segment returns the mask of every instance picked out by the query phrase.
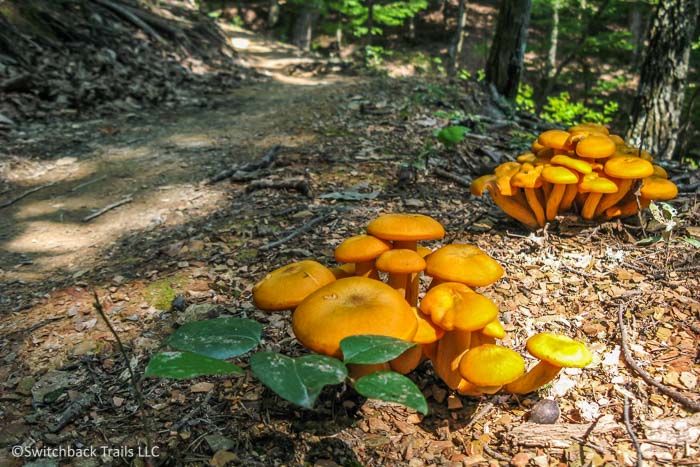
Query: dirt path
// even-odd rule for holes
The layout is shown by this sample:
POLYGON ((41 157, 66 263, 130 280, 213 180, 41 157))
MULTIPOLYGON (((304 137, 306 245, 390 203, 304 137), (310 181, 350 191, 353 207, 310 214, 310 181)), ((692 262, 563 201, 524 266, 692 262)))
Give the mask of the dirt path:
POLYGON ((315 59, 301 56, 294 47, 269 41, 242 30, 230 28, 231 40, 241 53, 241 61, 268 76, 263 82, 243 86, 234 92, 211 101, 207 107, 131 114, 48 128, 40 133, 29 131, 2 169, 2 174, 11 184, 0 196, 0 205, 29 189, 52 184, 0 210, 0 284, 35 283, 69 277, 78 277, 98 266, 107 249, 125 237, 138 232, 157 233, 159 228, 175 226, 211 214, 221 202, 225 184, 204 187, 203 182, 219 170, 260 157, 267 147, 277 144, 293 149, 313 142, 316 136, 311 129, 314 120, 333 110, 333 96, 352 83, 350 79, 328 76, 321 78, 288 76, 283 72, 291 67, 313 63, 315 59), (128 199, 132 201, 89 221, 84 219, 109 205, 128 199))

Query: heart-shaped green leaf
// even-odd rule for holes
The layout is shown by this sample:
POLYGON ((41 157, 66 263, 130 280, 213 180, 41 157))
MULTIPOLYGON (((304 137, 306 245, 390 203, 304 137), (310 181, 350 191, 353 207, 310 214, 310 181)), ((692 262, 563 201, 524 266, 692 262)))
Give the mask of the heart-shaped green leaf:
POLYGON ((228 362, 198 354, 189 352, 162 352, 153 356, 149 362, 145 371, 145 377, 158 377, 178 379, 185 379, 205 375, 234 374, 240 374, 244 371, 238 366, 228 362))
POLYGON ((219 359, 228 359, 245 353, 257 346, 260 341, 262 330, 262 325, 255 321, 247 319, 230 317, 199 321, 188 323, 179 328, 166 340, 167 344, 176 349, 200 354, 219 359))
POLYGON ((344 338, 340 343, 340 347, 343 354, 345 363, 362 364, 370 364, 387 362, 399 356, 410 348, 415 346, 415 344, 391 337, 374 335, 357 335, 344 338))
POLYGON ((306 408, 311 408, 324 386, 342 383, 347 376, 347 370, 343 363, 336 359, 320 355, 310 355, 294 358, 271 352, 258 352, 251 356, 251 368, 256 377, 266 386, 283 398, 291 402, 306 408))
POLYGON ((378 371, 362 377, 357 380, 355 384, 355 388, 358 393, 368 398, 372 398, 401 404, 414 409, 423 414, 427 414, 428 410, 427 401, 418 387, 408 378, 398 373, 390 371, 378 371))
POLYGON ((455 125, 444 128, 437 133, 437 137, 439 141, 449 147, 450 147, 464 140, 464 135, 470 132, 470 129, 463 126, 455 125))

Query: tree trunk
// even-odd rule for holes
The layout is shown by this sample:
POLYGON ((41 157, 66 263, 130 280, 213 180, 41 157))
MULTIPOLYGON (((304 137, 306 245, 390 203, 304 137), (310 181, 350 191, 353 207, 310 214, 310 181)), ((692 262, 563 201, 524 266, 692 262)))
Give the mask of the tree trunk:
POLYGON ((662 159, 672 159, 675 153, 687 78, 691 42, 697 16, 698 8, 696 0, 660 0, 652 18, 648 39, 648 45, 641 68, 640 79, 635 99, 632 106, 630 125, 626 138, 636 146, 640 146, 662 159))
POLYGON ((556 59, 558 43, 559 12, 559 0, 553 0, 552 5, 552 28, 550 36, 550 44, 547 57, 546 72, 547 78, 552 79, 556 69, 556 59))
POLYGON ((532 0, 502 0, 498 17, 496 31, 486 65, 486 81, 494 85, 497 91, 509 100, 514 100, 517 94, 523 68, 524 53, 526 48, 528 28, 531 14, 532 0))
POLYGON ((449 49, 450 61, 450 65, 449 72, 450 76, 454 76, 459 66, 459 61, 463 48, 465 32, 464 31, 467 19, 467 0, 459 0, 457 28, 449 49))
POLYGON ((302 7, 299 15, 296 20, 294 28, 294 44, 304 50, 309 50, 310 48, 313 35, 313 30, 314 24, 319 15, 318 10, 311 5, 306 5, 302 7))
POLYGON ((369 34, 369 46, 373 45, 373 41, 374 33, 373 35, 374 17, 374 0, 368 0, 367 4, 368 12, 368 17, 367 22, 369 34))
POLYGON ((269 10, 268 14, 267 27, 271 29, 275 27, 278 23, 280 18, 280 12, 281 14, 279 0, 269 0, 269 10))

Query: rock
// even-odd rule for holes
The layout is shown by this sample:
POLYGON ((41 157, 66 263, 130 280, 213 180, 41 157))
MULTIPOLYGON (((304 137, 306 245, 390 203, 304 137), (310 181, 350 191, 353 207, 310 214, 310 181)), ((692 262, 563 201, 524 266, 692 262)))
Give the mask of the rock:
POLYGON ((186 304, 186 300, 184 295, 181 294, 176 296, 173 300, 171 304, 171 310, 176 311, 181 311, 185 310, 186 304))
POLYGON ((221 308, 219 305, 209 304, 192 304, 185 311, 177 315, 175 319, 176 323, 180 325, 183 325, 190 322, 206 319, 211 319, 216 317, 221 313, 221 308))
POLYGON ((552 424, 556 423, 560 416, 560 410, 556 401, 549 399, 542 399, 533 406, 528 420, 533 423, 544 424, 552 424))
POLYGON ((232 448, 236 445, 235 441, 231 440, 231 439, 221 435, 217 434, 213 434, 211 435, 205 436, 205 440, 213 452, 225 451, 232 448))
POLYGON ((15 392, 21 395, 29 396, 33 393, 31 391, 36 381, 34 377, 30 376, 25 376, 19 380, 16 387, 15 392))
POLYGON ((51 371, 42 376, 41 379, 32 386, 31 391, 34 405, 49 404, 53 402, 71 386, 74 384, 73 380, 73 376, 70 372, 58 371, 51 371))

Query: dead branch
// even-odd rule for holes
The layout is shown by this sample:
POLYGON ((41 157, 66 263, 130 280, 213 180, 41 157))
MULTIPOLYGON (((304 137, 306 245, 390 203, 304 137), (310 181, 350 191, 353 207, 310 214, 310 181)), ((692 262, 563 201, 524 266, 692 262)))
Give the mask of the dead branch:
POLYGON ((273 179, 267 179, 254 181, 246 187, 246 192, 248 193, 262 189, 272 188, 273 189, 292 189, 298 191, 309 198, 313 198, 313 193, 310 185, 304 178, 292 178, 290 179, 285 179, 281 180, 273 179))
POLYGON ((120 5, 107 0, 91 0, 94 2, 102 6, 111 10, 118 15, 125 19, 151 36, 159 42, 163 44, 166 42, 160 35, 147 24, 133 13, 120 5))
POLYGON ((439 167, 435 167, 433 170, 434 174, 440 177, 448 179, 453 181, 460 185, 467 187, 471 187, 471 180, 467 178, 453 173, 443 169, 439 167))
POLYGON ((641 448, 639 442, 631 424, 630 417, 630 411, 629 398, 626 393, 624 396, 624 407, 623 412, 625 427, 635 449, 637 457, 636 462, 636 467, 642 467, 642 458, 641 448))
POLYGON ((265 152, 259 161, 248 163, 240 167, 236 166, 232 168, 220 172, 206 182, 207 186, 234 176, 243 177, 248 173, 270 167, 275 161, 278 154, 282 146, 278 145, 274 145, 265 152))
POLYGON ((82 219, 83 222, 88 222, 100 216, 105 213, 122 205, 132 202, 133 200, 132 196, 128 194, 128 196, 116 202, 111 204, 92 214, 87 216, 82 219))
POLYGON ((608 433, 617 430, 621 430, 624 428, 611 417, 606 416, 595 422, 594 430, 590 430, 592 424, 574 424, 560 423, 548 425, 527 422, 513 428, 508 435, 514 445, 520 447, 534 447, 547 448, 555 450, 563 450, 568 448, 573 444, 574 438, 587 439, 589 435, 598 435, 608 433))
POLYGON ((74 419, 80 416, 88 410, 95 402, 95 394, 91 391, 87 391, 78 395, 78 396, 75 400, 71 402, 61 415, 56 422, 48 427, 49 432, 54 433, 58 432, 71 422, 74 419))
POLYGON ((103 180, 107 178, 107 176, 103 176, 96 178, 80 184, 71 189, 70 192, 74 192, 85 187, 103 180))
POLYGON ((29 195, 33 193, 43 189, 51 186, 55 184, 55 182, 50 182, 52 183, 45 184, 28 190, 24 192, 18 196, 5 202, 0 204, 0 208, 4 208, 9 206, 19 201, 29 195))
POLYGON ((648 384, 655 387, 663 394, 682 405, 687 409, 694 412, 700 411, 700 403, 690 399, 679 392, 672 389, 661 383, 656 380, 638 365, 632 356, 627 343, 627 332, 624 323, 623 313, 624 311, 624 305, 620 304, 618 310, 618 323, 620 334, 621 348, 624 359, 631 369, 635 372, 648 384))
POLYGON ((278 240, 269 243, 259 248, 260 251, 266 251, 283 244, 293 239, 301 234, 311 230, 315 226, 325 221, 336 214, 334 212, 327 212, 325 213, 313 218, 299 228, 294 230, 284 237, 278 240))

